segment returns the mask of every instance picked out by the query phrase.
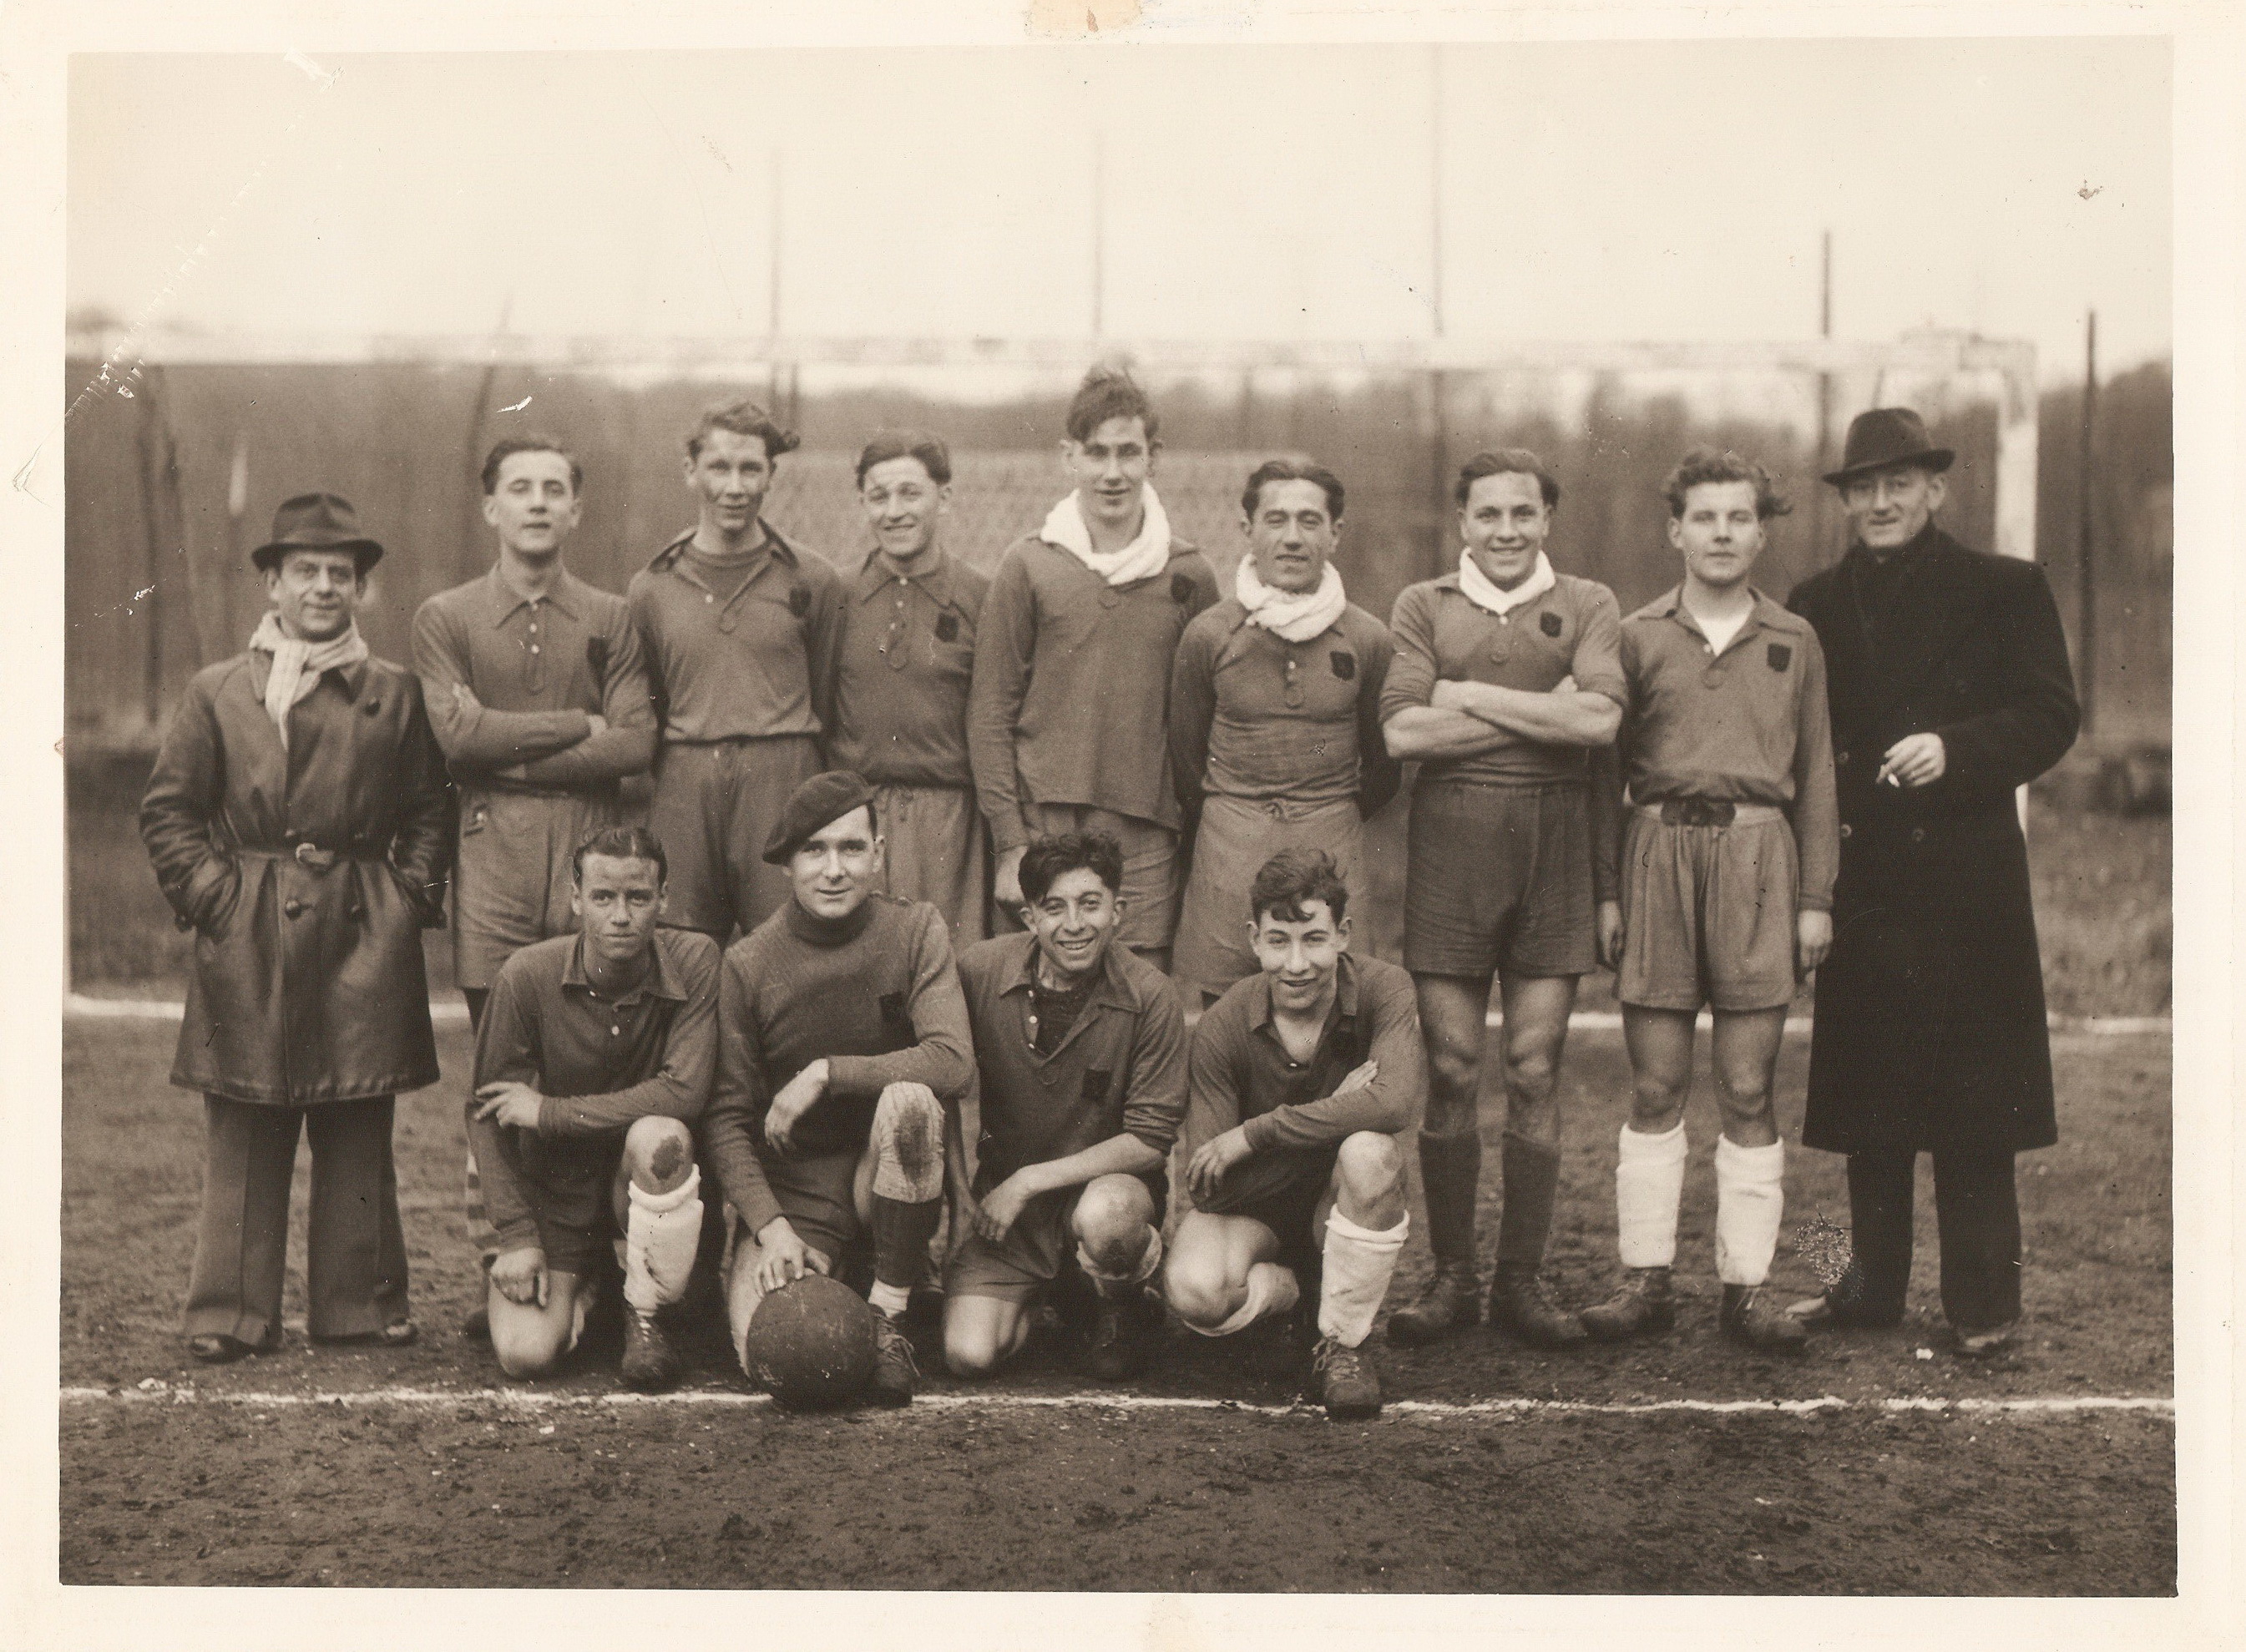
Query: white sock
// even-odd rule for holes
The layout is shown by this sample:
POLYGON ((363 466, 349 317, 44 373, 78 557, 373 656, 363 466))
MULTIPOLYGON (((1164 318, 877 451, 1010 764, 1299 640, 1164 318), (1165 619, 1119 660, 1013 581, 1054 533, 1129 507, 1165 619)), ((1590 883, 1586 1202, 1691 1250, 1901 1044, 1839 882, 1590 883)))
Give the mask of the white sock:
POLYGON ((1263 1318, 1290 1310, 1300 1301, 1300 1284, 1292 1270, 1275 1262, 1257 1262, 1249 1270, 1246 1298, 1240 1309, 1216 1327, 1203 1327, 1189 1320, 1183 1321, 1188 1328, 1203 1336, 1214 1337, 1233 1335, 1263 1318))
POLYGON ((698 1249, 704 1207, 698 1198, 699 1168, 696 1165, 677 1189, 651 1194, 634 1182, 627 1186, 630 1206, 625 1241, 625 1300, 631 1308, 643 1313, 679 1299, 684 1290, 698 1249))
POLYGON ((876 1279, 870 1286, 868 1299, 873 1308, 893 1319, 902 1315, 909 1305, 910 1294, 909 1287, 889 1285, 876 1279))
POLYGON ((1323 1249, 1324 1279, 1317 1324, 1321 1334, 1346 1347, 1358 1347, 1367 1336, 1392 1279, 1396 1261, 1410 1230, 1408 1211, 1395 1227, 1385 1230, 1371 1230, 1346 1220, 1337 1207, 1329 1214, 1323 1249))
POLYGON ((1715 1245, 1717 1268, 1720 1281, 1726 1285, 1759 1286, 1766 1282, 1774 1254, 1783 1212, 1784 1142, 1749 1148, 1720 1136, 1715 1152, 1718 1207, 1715 1245))
POLYGON ((1140 1261, 1133 1269, 1119 1274, 1104 1271, 1080 1241, 1076 1253, 1076 1258, 1080 1269, 1097 1286, 1121 1288, 1140 1285, 1154 1276, 1163 1259, 1165 1247, 1160 1229, 1149 1226, 1143 1229, 1147 1238, 1140 1261))
POLYGON ((1620 1133, 1619 1155, 1616 1176, 1619 1258, 1625 1268, 1665 1268, 1673 1265, 1687 1142, 1682 1120, 1669 1132, 1658 1134, 1642 1133, 1624 1125, 1620 1133))

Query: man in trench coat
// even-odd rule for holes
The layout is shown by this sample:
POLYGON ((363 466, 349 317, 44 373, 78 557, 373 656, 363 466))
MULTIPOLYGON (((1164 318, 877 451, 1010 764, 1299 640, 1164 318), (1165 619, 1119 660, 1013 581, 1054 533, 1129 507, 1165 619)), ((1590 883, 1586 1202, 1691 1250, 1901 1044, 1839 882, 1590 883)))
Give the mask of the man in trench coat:
POLYGON ((2007 1346, 2020 1315, 2020 1230, 2013 1155, 2056 1141, 2052 1078, 2028 866, 2014 791, 2052 767, 2073 743, 2079 720, 2065 637, 2045 574, 2032 563, 1969 550, 1934 524, 1953 453, 1932 445, 1916 412, 1879 408, 1851 424, 1841 470, 1828 474, 1852 525, 1852 544, 1840 563, 1797 586, 1789 605, 1814 626, 1826 656, 1841 838, 1831 954, 1819 971, 1804 1145, 1848 1154, 1855 1267, 1833 1292, 1794 1307, 1804 1317, 1848 1325, 1892 1326, 1901 1320, 1910 1267, 1915 1156, 1933 1155, 1943 1309, 1962 1354, 1983 1358, 2007 1346))
POLYGON ((438 1079, 419 930, 441 924, 451 850, 452 799, 418 681, 405 668, 369 656, 353 617, 381 546, 360 534, 350 504, 330 493, 291 498, 276 514, 273 540, 253 554, 275 604, 242 654, 203 670, 191 681, 163 740, 142 808, 142 833, 159 880, 182 927, 196 931, 194 969, 172 1083, 206 1094, 207 1151, 202 1208, 184 1326, 194 1356, 214 1363, 278 1348, 291 1172, 300 1125, 312 1143, 307 1315, 313 1337, 402 1345, 414 1340, 391 1141, 394 1095, 438 1079))

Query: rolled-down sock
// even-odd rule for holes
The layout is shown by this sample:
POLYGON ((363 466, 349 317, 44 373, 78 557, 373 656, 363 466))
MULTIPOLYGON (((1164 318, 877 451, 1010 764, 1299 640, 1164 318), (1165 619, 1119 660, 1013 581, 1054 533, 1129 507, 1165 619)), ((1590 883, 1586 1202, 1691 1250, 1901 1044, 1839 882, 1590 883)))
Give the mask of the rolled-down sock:
POLYGON ((1368 1335, 1387 1291, 1400 1252, 1410 1232, 1408 1212, 1395 1227, 1384 1230, 1368 1229, 1344 1218, 1337 1208, 1329 1214, 1323 1248, 1323 1283, 1318 1312, 1319 1332, 1345 1347, 1358 1347, 1368 1335))
POLYGON ((1241 1307, 1217 1326, 1205 1327, 1188 1320, 1183 1321, 1190 1329, 1211 1338, 1233 1335, 1262 1319, 1292 1309, 1300 1299, 1300 1284, 1292 1270, 1278 1263, 1267 1261, 1252 1264, 1246 1280, 1246 1296, 1241 1307))
POLYGON ((1625 1125, 1620 1132, 1618 1162, 1616 1174, 1618 1244, 1621 1262, 1628 1268, 1665 1268, 1673 1265, 1687 1145, 1682 1120, 1671 1131, 1657 1134, 1641 1133, 1625 1125))
POLYGON ((632 1309, 647 1313, 683 1295, 698 1251, 704 1210, 698 1197, 700 1173, 697 1165, 679 1186, 660 1194, 648 1192, 634 1182, 628 1186, 629 1207, 624 1260, 624 1299, 632 1309))
POLYGON ((1715 1247, 1719 1279, 1726 1285, 1759 1286, 1766 1282, 1774 1254, 1783 1214, 1784 1144, 1777 1141, 1762 1147, 1745 1147, 1720 1136, 1714 1152, 1718 1201, 1715 1247))

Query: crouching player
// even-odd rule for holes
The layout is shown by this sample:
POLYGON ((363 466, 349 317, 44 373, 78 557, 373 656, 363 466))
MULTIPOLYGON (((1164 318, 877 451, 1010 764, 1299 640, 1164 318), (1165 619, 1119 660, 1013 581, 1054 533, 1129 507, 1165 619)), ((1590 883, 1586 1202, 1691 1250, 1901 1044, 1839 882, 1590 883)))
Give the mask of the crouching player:
POLYGON ((714 1061, 718 955, 714 941, 693 932, 659 927, 666 867, 664 846, 645 828, 615 826, 595 830, 574 852, 570 904, 578 931, 521 948, 499 969, 479 1031, 467 1132, 480 1171, 484 1207, 499 1236, 486 1295, 491 1338, 503 1370, 518 1379, 547 1374, 577 1343, 596 1283, 592 1267, 620 1233, 626 1309, 623 1378, 631 1388, 658 1389, 675 1380, 678 1364, 654 1313, 682 1295, 696 1256, 702 1210, 691 1131, 709 1097, 714 1061))
POLYGON ((736 1234, 727 1288, 731 1336, 745 1370, 747 1329, 762 1297, 808 1271, 849 1278, 869 1246, 879 1353, 869 1397, 888 1404, 909 1402, 918 1378, 911 1347, 898 1323, 923 1273, 941 1215, 944 1167, 943 1098, 961 1094, 972 1078, 969 1026, 945 924, 936 907, 878 894, 883 856, 870 785, 853 772, 815 774, 790 796, 763 852, 766 862, 787 868, 793 898, 726 951, 720 971, 718 1078, 702 1132, 704 1155, 742 1226, 736 1234))
POLYGON ((1668 534, 1685 562, 1683 583, 1623 622, 1620 652, 1630 698, 1616 752, 1631 805, 1622 837, 1618 900, 1599 907, 1602 960, 1615 967, 1634 1080, 1633 1115, 1621 1132, 1616 1181, 1623 1287, 1610 1301, 1582 1312, 1585 1331, 1604 1342, 1668 1329, 1673 1319, 1670 1284, 1687 1148, 1683 1118, 1691 1083, 1696 1014, 1704 1003, 1713 1011, 1712 1061, 1723 1131, 1714 1150, 1718 1201, 1715 1247, 1725 1335, 1759 1349, 1800 1349, 1803 1329, 1763 1294, 1783 1213, 1784 1147, 1776 1130, 1773 1087, 1785 1019, 1799 979, 1821 963, 1832 941, 1830 907, 1840 847, 1823 655, 1810 624, 1758 594, 1748 582, 1771 516, 1786 510, 1763 467, 1732 454, 1695 449, 1667 479, 1668 534))
POLYGON ((1261 972, 1235 984, 1204 1015, 1192 1038, 1185 1132, 1186 1185, 1193 1207, 1175 1234, 1164 1280, 1168 1303, 1191 1329, 1221 1336, 1297 1309, 1305 1273, 1323 1264, 1311 1376, 1331 1417, 1371 1417, 1380 1409, 1378 1377, 1362 1351, 1409 1230, 1399 1133, 1418 1122, 1425 1098, 1424 1059, 1412 977, 1398 966, 1349 954, 1348 891, 1329 853, 1283 852, 1261 868, 1250 887, 1250 940, 1261 972))
MULTIPOLYGON (((959 1377, 983 1377, 1023 1348, 1036 1302, 1062 1274, 1081 1270, 1097 1297, 1082 1352, 1090 1374, 1110 1382, 1133 1373, 1148 1352, 1161 1312, 1146 1288, 1161 1262, 1167 1156, 1186 1105, 1186 1032, 1175 990, 1164 975, 1121 944, 1123 849, 1113 837, 1090 832, 1032 840, 1020 860, 1019 879, 1030 933, 1002 936, 968 948, 958 964, 973 1031, 980 1100, 978 1164, 971 1193, 958 1200, 954 1219, 968 1234, 947 1268, 944 1333, 947 1363, 959 1377)), ((955 1186, 968 1186, 961 1139, 951 1136, 955 1186)))

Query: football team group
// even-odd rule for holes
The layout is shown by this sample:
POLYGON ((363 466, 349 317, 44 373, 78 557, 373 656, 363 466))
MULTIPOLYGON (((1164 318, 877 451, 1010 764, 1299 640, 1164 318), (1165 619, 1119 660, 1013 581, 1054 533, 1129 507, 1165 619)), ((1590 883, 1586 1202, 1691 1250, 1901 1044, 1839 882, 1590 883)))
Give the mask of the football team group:
POLYGON ((1275 459, 1246 477, 1232 591, 1164 514, 1156 411, 1127 374, 1095 369, 1074 396, 1061 449, 1072 490, 986 574, 944 543, 953 470, 934 436, 878 436, 855 465, 872 547, 847 572, 779 533, 760 508, 794 436, 748 401, 711 409, 686 438, 683 477, 698 517, 614 595, 567 569, 585 477, 565 445, 538 437, 499 442, 481 472, 494 565, 419 608, 411 670, 371 656, 354 620, 381 549, 333 493, 289 499, 255 558, 272 603, 243 652, 197 675, 172 717, 145 800, 143 836, 195 959, 173 1082, 205 1095, 207 1159, 185 1327, 195 1358, 221 1363, 279 1347, 289 1187, 300 1127, 312 1149, 306 1315, 315 1341, 413 1342, 391 1137, 395 1095, 439 1079, 419 931, 447 924, 477 1042, 466 1107, 466 1202, 488 1284, 469 1325, 514 1379, 555 1372, 602 1315, 621 1325, 623 1380, 651 1390, 677 1380, 680 1315, 724 1314, 743 1368, 787 1398, 794 1302, 849 1291, 870 1354, 848 1382, 874 1401, 905 1403, 934 1349, 957 1378, 989 1378, 1038 1336, 1062 1336, 1099 1382, 1141 1370, 1171 1334, 1253 1336, 1337 1417, 1380 1409, 1369 1341, 1410 1227, 1406 1163, 1415 1149, 1435 1270, 1385 1334, 1423 1345, 1481 1318, 1541 1349, 1668 1330, 1698 1016, 1711 1014, 1720 1329, 1752 1350, 1800 1351, 1813 1327, 1896 1324, 1909 1275, 1916 1156, 1932 1154, 1943 1309, 1962 1355, 2004 1348, 2021 1314, 2015 1154, 2054 1139, 2049 1049, 2016 788, 2059 760, 2077 724, 2064 636, 2038 569, 1964 547, 1935 524, 1952 459, 1907 408, 1862 413, 1833 473, 1852 543, 1781 607, 1750 583, 1781 495, 1752 459, 1698 448, 1665 481, 1678 585, 1633 614, 1548 555, 1562 486, 1533 452, 1480 452, 1457 476, 1457 568, 1401 592, 1386 626, 1344 592, 1344 484, 1319 465, 1275 459), (1559 1065, 1581 976, 1614 969, 1635 1086, 1614 1179, 1618 1286, 1580 1311, 1555 1302, 1542 1268, 1560 1180, 1559 1065), (1855 1258, 1821 1297, 1782 1304, 1766 1288, 1784 1207, 1773 1077, 1789 1005, 1817 972, 1806 1145, 1847 1154, 1855 1258), (1412 762, 1402 968, 1351 943, 1365 879, 1364 822, 1394 794, 1412 762), (1480 1072, 1491 1009, 1502 1011, 1494 1279, 1480 1275, 1480 1072))

